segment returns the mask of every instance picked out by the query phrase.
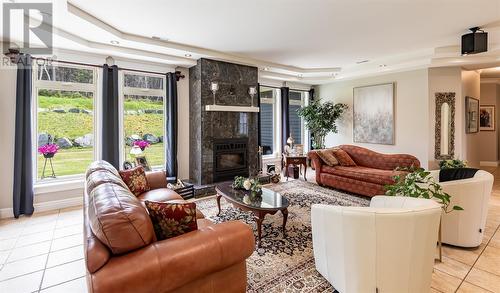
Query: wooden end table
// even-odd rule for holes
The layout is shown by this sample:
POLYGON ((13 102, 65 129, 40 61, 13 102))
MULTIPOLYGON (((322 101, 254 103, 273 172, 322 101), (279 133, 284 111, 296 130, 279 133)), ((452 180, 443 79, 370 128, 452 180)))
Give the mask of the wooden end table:
POLYGON ((293 166, 299 165, 302 171, 302 165, 304 168, 304 180, 307 181, 306 175, 307 167, 307 156, 303 155, 291 155, 283 154, 283 161, 285 169, 285 174, 288 182, 289 175, 288 168, 289 165, 295 165, 293 166))
POLYGON ((280 211, 283 216, 283 237, 285 237, 288 212, 287 208, 289 205, 288 199, 279 193, 266 188, 262 188, 262 194, 259 196, 252 196, 249 191, 232 189, 232 182, 224 182, 216 186, 218 210, 218 216, 221 212, 220 199, 223 197, 234 206, 242 210, 252 212, 257 225, 258 241, 258 247, 261 247, 261 242, 262 224, 264 219, 267 214, 273 215, 280 211))

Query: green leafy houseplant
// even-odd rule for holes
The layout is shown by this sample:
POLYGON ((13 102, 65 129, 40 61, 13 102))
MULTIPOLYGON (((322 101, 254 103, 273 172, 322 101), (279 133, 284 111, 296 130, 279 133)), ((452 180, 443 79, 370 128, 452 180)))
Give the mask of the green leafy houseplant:
POLYGON ((304 119, 306 127, 314 134, 313 147, 315 149, 320 149, 325 148, 325 137, 329 132, 338 133, 336 122, 348 108, 348 105, 341 103, 335 104, 331 102, 327 102, 321 103, 320 100, 314 100, 309 105, 302 108, 297 111, 298 115, 304 119))
POLYGON ((397 170, 404 170, 412 172, 405 176, 397 175, 393 177, 395 182, 393 185, 385 185, 386 195, 393 196, 406 196, 418 198, 435 199, 441 204, 444 212, 448 213, 454 210, 463 210, 463 208, 459 206, 453 206, 450 210, 450 200, 451 196, 443 191, 442 187, 434 179, 431 175, 431 173, 422 168, 414 169, 401 168, 397 170))
POLYGON ((467 162, 459 159, 451 159, 449 160, 443 160, 439 162, 439 166, 441 170, 447 169, 462 168, 466 168, 467 166, 467 162))

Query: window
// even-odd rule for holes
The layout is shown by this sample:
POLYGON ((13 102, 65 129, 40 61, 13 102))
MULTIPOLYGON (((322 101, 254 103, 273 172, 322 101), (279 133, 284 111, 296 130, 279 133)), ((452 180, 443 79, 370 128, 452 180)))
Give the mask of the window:
POLYGON ((140 74, 129 72, 123 72, 122 79, 122 103, 123 115, 122 119, 123 131, 123 148, 122 161, 133 161, 134 159, 130 154, 131 149, 137 141, 143 140, 148 142, 149 146, 144 149, 144 154, 150 166, 154 168, 163 168, 165 161, 165 151, 164 147, 165 125, 165 76, 148 74, 140 74))
POLYGON ((297 111, 304 106, 308 104, 309 96, 309 92, 305 91, 291 90, 289 93, 289 113, 290 131, 293 138, 294 138, 295 144, 303 144, 304 148, 304 151, 308 151, 309 147, 309 133, 305 126, 303 119, 298 115, 297 111))
POLYGON ((304 104, 305 99, 304 98, 304 92, 298 91, 289 91, 289 114, 290 132, 296 144, 305 144, 303 139, 304 135, 304 130, 303 123, 301 117, 297 114, 297 110, 299 110, 304 104))
POLYGON ((276 151, 276 142, 275 124, 278 120, 275 114, 276 112, 275 105, 277 90, 272 88, 266 87, 260 87, 260 97, 261 101, 260 108, 260 118, 261 128, 260 132, 261 138, 261 145, 263 148, 263 155, 273 155, 276 151))
POLYGON ((95 111, 97 86, 97 76, 96 69, 92 67, 54 64, 47 64, 35 65, 33 72, 34 76, 33 104, 35 116, 33 130, 35 146, 34 151, 34 175, 37 181, 42 181, 78 177, 84 174, 89 164, 96 158, 95 139, 95 111), (54 150, 53 144, 57 145, 58 150, 55 154, 51 155, 54 150), (40 153, 45 151, 45 155, 40 153))

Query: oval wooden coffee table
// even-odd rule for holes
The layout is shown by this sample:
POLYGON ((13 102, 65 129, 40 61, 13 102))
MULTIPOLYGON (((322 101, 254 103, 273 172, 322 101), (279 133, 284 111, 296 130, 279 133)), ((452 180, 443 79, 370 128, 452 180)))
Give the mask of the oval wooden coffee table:
POLYGON ((279 210, 283 215, 283 235, 285 238, 286 225, 288 214, 287 208, 289 205, 288 199, 279 193, 266 188, 262 188, 262 194, 259 196, 251 196, 249 191, 232 189, 232 182, 225 182, 220 184, 216 185, 218 212, 218 216, 221 211, 220 200, 222 196, 235 207, 245 211, 249 211, 253 213, 255 219, 257 224, 258 240, 258 247, 261 247, 261 236, 262 224, 265 216, 268 214, 274 215, 279 210))

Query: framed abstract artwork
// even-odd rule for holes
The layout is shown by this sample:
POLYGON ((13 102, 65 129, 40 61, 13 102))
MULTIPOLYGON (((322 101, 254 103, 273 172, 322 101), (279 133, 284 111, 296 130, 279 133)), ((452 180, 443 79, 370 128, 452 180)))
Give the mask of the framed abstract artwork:
POLYGON ((465 107, 466 113, 466 133, 475 133, 479 132, 479 100, 471 97, 470 96, 466 96, 466 103, 465 107))
POLYGON ((495 106, 493 105, 482 105, 481 104, 479 113, 480 126, 480 130, 483 131, 495 131, 496 119, 495 106))
POLYGON ((357 87, 353 89, 353 138, 354 142, 363 143, 370 143, 391 145, 395 143, 394 94, 395 83, 387 83, 385 84, 373 85, 369 86, 357 87))

